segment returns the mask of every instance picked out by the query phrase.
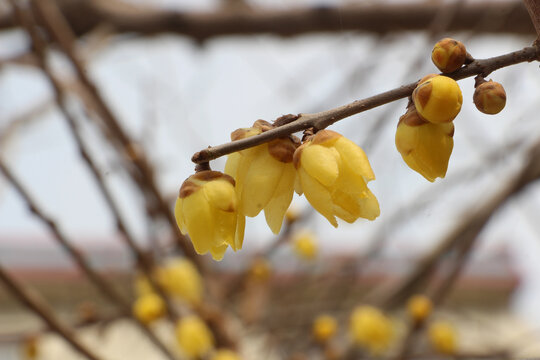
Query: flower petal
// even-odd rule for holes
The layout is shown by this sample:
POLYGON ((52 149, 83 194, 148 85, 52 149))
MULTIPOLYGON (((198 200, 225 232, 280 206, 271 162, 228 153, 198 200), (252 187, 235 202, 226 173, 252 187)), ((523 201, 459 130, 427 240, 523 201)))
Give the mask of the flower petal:
POLYGON ((234 244, 231 244, 231 248, 232 247, 234 251, 236 251, 242 248, 243 244, 245 229, 245 217, 239 208, 237 215, 236 229, 235 232, 234 244))
POLYGON ((186 235, 187 231, 187 230, 184 219, 182 205, 183 207, 182 200, 180 197, 178 197, 175 204, 175 208, 174 211, 177 224, 180 230, 183 235, 186 235))
POLYGON ((309 145, 304 148, 301 155, 300 166, 312 177, 318 181, 323 185, 328 187, 334 184, 339 174, 339 168, 340 156, 336 149, 332 148, 328 148, 320 145, 309 145))
POLYGON ((303 167, 298 169, 298 175, 305 195, 310 204, 330 222, 335 227, 339 226, 333 214, 332 201, 329 190, 306 172, 303 167))
POLYGON ((231 176, 231 177, 236 178, 238 169, 239 162, 243 155, 237 152, 234 153, 230 154, 229 153, 225 166, 224 173, 231 176))
POLYGON ((341 158, 345 165, 349 167, 352 171, 361 176, 364 177, 365 181, 370 181, 375 179, 375 176, 370 165, 368 158, 363 149, 356 144, 352 141, 343 136, 335 142, 334 146, 340 154, 341 158))
POLYGON ((264 209, 265 213, 265 217, 268 225, 274 234, 278 234, 280 232, 285 214, 290 205, 293 196, 295 179, 296 179, 296 172, 292 163, 284 165, 283 173, 277 186, 270 200, 264 209))
POLYGON ((215 180, 207 182, 203 185, 202 189, 208 202, 214 207, 223 211, 230 212, 234 212, 236 209, 236 196, 234 188, 231 183, 225 180, 215 180))
POLYGON ((210 249, 210 252, 214 260, 219 261, 223 259, 225 253, 228 246, 228 245, 224 244, 226 245, 215 246, 210 249))
POLYGON ((182 207, 186 228, 195 249, 197 253, 204 254, 209 251, 212 246, 214 246, 215 227, 212 209, 206 198, 203 191, 197 191, 184 198, 182 202, 182 207))

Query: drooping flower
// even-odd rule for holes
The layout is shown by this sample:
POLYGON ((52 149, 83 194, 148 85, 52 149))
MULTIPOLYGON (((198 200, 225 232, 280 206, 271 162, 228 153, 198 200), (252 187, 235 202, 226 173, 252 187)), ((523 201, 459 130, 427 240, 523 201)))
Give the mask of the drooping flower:
POLYGON ((242 247, 245 223, 245 218, 239 213, 235 191, 235 182, 233 178, 221 172, 206 170, 196 173, 185 180, 181 187, 175 206, 175 215, 178 226, 183 234, 189 234, 194 247, 197 253, 202 254, 210 252, 215 260, 221 260, 229 244, 236 251, 242 247))
POLYGON ((318 251, 318 247, 315 236, 312 232, 306 231, 302 231, 295 233, 292 239, 292 243, 294 248, 294 252, 295 252, 297 256, 303 259, 310 260, 314 259, 317 255, 318 251))
POLYGON ((454 354, 456 350, 457 346, 457 337, 455 328, 450 324, 446 322, 438 321, 430 324, 428 331, 428 335, 431 345, 438 351, 445 354, 454 354))
POLYGON ((188 259, 178 257, 167 261, 164 266, 157 269, 157 277, 159 282, 168 293, 187 302, 194 305, 200 303, 203 293, 203 281, 194 264, 188 259))
POLYGON ((424 176, 428 181, 433 182, 437 177, 444 178, 446 174, 451 153, 453 149, 453 142, 454 126, 453 122, 434 124, 423 120, 418 114, 414 106, 410 106, 406 114, 401 117, 397 127, 395 139, 396 146, 406 164, 412 169, 424 176))
POLYGON ((444 123, 452 121, 456 117, 460 111, 463 99, 461 91, 456 81, 448 77, 439 75, 428 75, 421 80, 413 92, 412 97, 415 106, 420 116, 429 122, 434 123, 444 123))
POLYGON ((394 333, 392 323, 380 310, 371 306, 358 306, 353 312, 350 319, 350 334, 354 342, 359 345, 368 349, 371 353, 378 354, 382 352, 388 348, 391 342, 394 333))
POLYGON ((137 298, 133 305, 133 312, 136 318, 142 322, 148 324, 156 320, 164 315, 166 310, 165 303, 161 297, 154 293, 147 293, 137 298))
MULTIPOLYGON (((236 188, 240 210, 245 216, 253 217, 257 215, 264 209, 266 221, 272 231, 277 234, 281 228, 285 214, 292 200, 296 173, 292 161, 294 152, 297 145, 290 137, 278 139, 229 155, 225 168, 225 173, 233 177, 236 181, 236 188)), ((262 120, 257 120, 252 128, 238 129, 231 134, 231 140, 237 140, 257 135, 272 128, 271 124, 262 120)))
POLYGON ((294 154, 294 164, 298 173, 300 191, 304 193, 310 204, 330 222, 333 226, 337 227, 336 216, 350 223, 354 222, 360 217, 372 220, 379 216, 380 212, 378 201, 371 191, 367 188, 367 183, 375 178, 367 157, 363 150, 350 140, 331 130, 321 130, 297 149, 294 154))
POLYGON ((214 346, 214 338, 211 332, 205 323, 198 317, 194 315, 190 315, 182 318, 178 322, 175 331, 176 338, 181 349, 186 356, 193 359, 202 358, 212 350, 214 346))
POLYGON ((324 314, 317 316, 313 323, 312 332, 314 338, 318 341, 323 343, 327 341, 333 337, 337 332, 338 326, 337 322, 335 318, 329 315, 324 314))

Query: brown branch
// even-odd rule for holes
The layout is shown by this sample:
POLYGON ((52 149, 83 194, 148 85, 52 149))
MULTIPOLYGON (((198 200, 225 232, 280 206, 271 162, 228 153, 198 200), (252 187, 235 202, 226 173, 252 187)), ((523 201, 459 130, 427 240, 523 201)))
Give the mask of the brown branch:
POLYGON ((88 349, 76 339, 71 329, 62 324, 53 314, 47 305, 39 297, 23 288, 18 282, 5 271, 0 264, 0 279, 12 293, 16 297, 26 306, 42 319, 50 328, 62 337, 78 352, 90 360, 99 360, 101 359, 88 349))
MULTIPOLYGON (((316 6, 287 9, 269 9, 255 8, 223 11, 221 8, 211 12, 187 12, 132 6, 118 1, 104 0, 83 1, 79 0, 56 0, 59 6, 77 36, 81 36, 101 24, 107 24, 120 33, 131 32, 148 35, 163 33, 175 33, 190 37, 200 41, 214 37, 228 35, 250 35, 267 33, 283 36, 290 36, 316 32, 329 32, 360 31, 380 34, 405 31, 423 31, 428 27, 440 9, 446 6, 445 2, 399 3, 388 4, 373 2, 366 4, 358 4, 338 6, 316 6)), ((506 33, 529 34, 533 31, 526 9, 520 1, 497 2, 493 1, 466 2, 460 6, 455 17, 449 23, 447 27, 449 32, 466 31, 476 28, 479 33, 506 33), (496 21, 499 14, 510 14, 509 18, 501 28, 496 21), (488 10, 493 10, 490 21, 478 22, 488 10)), ((0 17, 0 29, 16 26, 9 13, 0 17)))
MULTIPOLYGON (((283 125, 255 136, 208 148, 194 154, 191 160, 195 163, 204 163, 222 156, 267 142, 273 139, 286 136, 296 132, 310 128, 323 129, 342 119, 391 102, 410 96, 418 83, 414 82, 386 92, 332 109, 312 114, 286 115, 291 122, 281 121, 281 117, 275 121, 283 125)), ((540 56, 540 47, 533 46, 503 55, 481 60, 476 60, 470 64, 450 74, 445 75, 458 80, 481 74, 485 76, 498 69, 519 63, 537 61, 540 56)))
POLYGON ((524 2, 537 34, 537 42, 540 42, 540 2, 537 0, 524 0, 524 2))

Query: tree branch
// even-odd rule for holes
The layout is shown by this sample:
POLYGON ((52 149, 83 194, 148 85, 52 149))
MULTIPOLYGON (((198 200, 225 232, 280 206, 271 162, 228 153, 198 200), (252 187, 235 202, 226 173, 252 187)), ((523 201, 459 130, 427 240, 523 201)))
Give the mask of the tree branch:
MULTIPOLYGON (((207 162, 225 155, 251 147, 313 127, 320 130, 325 128, 342 119, 391 102, 410 96, 418 82, 414 82, 389 91, 384 92, 377 95, 350 103, 336 108, 313 114, 286 115, 276 120, 275 124, 281 126, 254 136, 208 148, 193 154, 192 161, 197 164, 207 162)), ((445 75, 457 80, 481 74, 485 76, 498 69, 523 62, 530 62, 540 60, 540 47, 534 46, 503 55, 481 60, 476 60, 470 64, 450 74, 445 75)))
POLYGON ((537 38, 537 42, 539 42, 540 40, 540 2, 537 0, 524 0, 526 7, 535 29, 538 36, 537 38))

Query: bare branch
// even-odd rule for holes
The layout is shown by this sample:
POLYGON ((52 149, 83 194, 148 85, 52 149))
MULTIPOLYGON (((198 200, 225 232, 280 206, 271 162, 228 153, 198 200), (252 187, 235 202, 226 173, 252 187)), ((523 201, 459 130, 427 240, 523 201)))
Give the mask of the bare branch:
POLYGON ((540 41, 540 2, 537 0, 524 0, 526 7, 535 29, 538 36, 537 41, 540 41))

